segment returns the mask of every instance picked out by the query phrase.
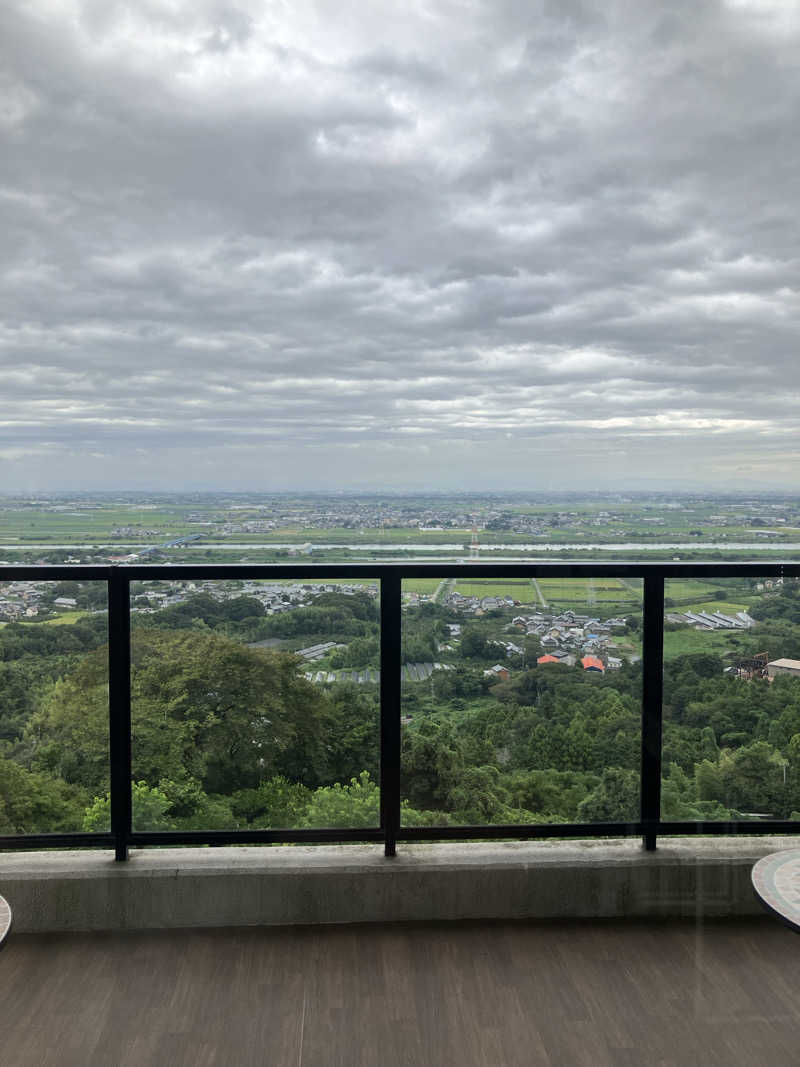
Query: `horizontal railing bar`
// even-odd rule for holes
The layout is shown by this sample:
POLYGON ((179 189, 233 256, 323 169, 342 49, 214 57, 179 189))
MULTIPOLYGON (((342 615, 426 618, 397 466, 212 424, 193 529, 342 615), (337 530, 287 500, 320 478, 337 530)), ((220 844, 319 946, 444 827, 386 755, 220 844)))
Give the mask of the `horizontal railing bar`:
POLYGON ((398 833, 398 840, 410 841, 439 840, 454 840, 510 838, 523 839, 561 837, 567 838, 592 837, 635 836, 643 834, 643 826, 640 822, 632 823, 560 824, 495 824, 472 826, 402 827, 398 833))
POLYGON ((79 832, 45 833, 0 835, 0 850, 48 848, 79 847, 114 848, 115 839, 111 833, 99 832, 95 833, 79 832))
MULTIPOLYGON (((398 840, 462 840, 486 838, 561 838, 637 836, 652 828, 660 835, 691 835, 752 834, 756 831, 791 834, 800 831, 800 822, 788 820, 740 820, 733 822, 693 822, 562 824, 495 824, 466 826, 400 827, 398 840)), ((133 832, 130 839, 131 845, 240 843, 249 842, 277 843, 282 842, 365 840, 383 840, 380 828, 296 829, 295 830, 165 831, 133 832)))
POLYGON ((133 831, 128 839, 132 847, 168 845, 215 845, 257 843, 269 844, 292 843, 312 843, 354 841, 383 841, 383 832, 380 827, 347 828, 292 829, 264 829, 189 831, 133 831))
POLYGON ((89 580, 108 581, 113 573, 121 568, 110 565, 28 564, 2 564, 0 568, 0 580, 51 581, 58 581, 63 579, 76 580, 89 580))
POLYGON ((658 824, 657 831, 659 836, 716 835, 740 835, 778 834, 795 835, 800 833, 800 820, 747 820, 721 821, 691 822, 665 821, 658 824))
POLYGON ((268 564, 201 564, 105 565, 0 565, 0 580, 108 580, 113 575, 122 575, 130 581, 252 578, 279 579, 377 578, 383 575, 398 575, 402 578, 437 577, 449 578, 467 574, 473 577, 495 578, 500 574, 509 577, 648 577, 681 578, 702 576, 711 577, 800 577, 800 562, 750 561, 723 563, 701 562, 605 562, 592 560, 576 562, 534 562, 456 563, 450 562, 410 563, 268 564))
MULTIPOLYGON (((700 822, 665 821, 658 823, 536 824, 512 824, 475 826, 401 827, 397 835, 399 841, 506 839, 636 837, 651 829, 663 837, 746 835, 753 836, 783 834, 791 836, 800 832, 800 822, 795 820, 739 820, 700 822)), ((198 831, 164 831, 132 832, 129 843, 134 847, 180 845, 222 845, 316 843, 358 841, 383 842, 383 832, 379 827, 330 829, 198 831)), ((113 850, 115 841, 110 833, 76 833, 0 835, 0 851, 85 847, 113 850)))

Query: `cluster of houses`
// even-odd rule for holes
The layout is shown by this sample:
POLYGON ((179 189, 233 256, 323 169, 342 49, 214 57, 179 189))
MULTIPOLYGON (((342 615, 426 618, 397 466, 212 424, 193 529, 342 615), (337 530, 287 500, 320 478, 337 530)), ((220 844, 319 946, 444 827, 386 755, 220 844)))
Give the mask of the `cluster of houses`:
POLYGON ((132 597, 132 611, 150 612, 183 603, 192 596, 202 593, 209 594, 219 601, 247 596, 259 601, 264 607, 267 615, 279 614, 307 604, 315 597, 326 592, 334 592, 345 595, 365 592, 375 598, 378 594, 377 584, 368 585, 317 583, 274 583, 253 581, 230 585, 216 581, 166 583, 158 582, 132 597))
POLYGON ((21 580, 0 584, 0 621, 20 621, 50 615, 52 611, 65 611, 74 610, 77 606, 77 600, 70 597, 57 597, 51 602, 48 597, 48 583, 21 580))
MULTIPOLYGON (((190 581, 170 582, 155 581, 131 597, 131 609, 136 612, 149 613, 184 603, 192 596, 205 593, 220 601, 246 596, 260 601, 268 615, 282 613, 307 604, 322 593, 331 592, 348 595, 365 592, 372 597, 378 597, 378 584, 284 583, 252 582, 239 583, 190 581)), ((0 620, 13 621, 37 617, 44 608, 41 602, 43 597, 49 610, 50 603, 46 596, 49 583, 33 581, 14 581, 0 584, 0 620)), ((57 610, 75 610, 78 601, 69 597, 58 597, 51 604, 57 610)))
POLYGON ((512 625, 525 630, 526 634, 538 636, 544 653, 539 662, 563 662, 573 666, 580 659, 584 669, 593 670, 621 667, 622 658, 610 653, 616 648, 611 639, 612 635, 626 630, 626 621, 621 618, 611 618, 604 620, 566 610, 556 615, 539 612, 530 615, 514 617, 512 625))
MULTIPOLYGON (((598 656, 586 655, 580 659, 580 663, 585 671, 603 674, 607 668, 614 669, 620 667, 622 662, 619 658, 607 655, 605 664, 598 656)), ((572 667, 576 662, 576 656, 563 650, 559 649, 551 653, 547 653, 537 658, 537 665, 556 664, 563 663, 572 667)), ((490 677, 500 681, 508 680, 511 674, 510 670, 505 665, 496 664, 483 672, 484 677, 490 677)))
MULTIPOLYGON (((604 621, 568 610, 556 615, 539 612, 514 617, 511 626, 538 637, 544 653, 536 659, 538 665, 562 663, 571 666, 580 663, 584 670, 603 674, 606 669, 616 669, 622 666, 622 657, 610 653, 617 650, 611 641, 612 633, 626 629, 625 619, 613 618, 604 621)), ((485 677, 507 680, 510 676, 509 668, 500 662, 483 671, 485 677)), ((501 641, 493 643, 504 648, 506 657, 523 654, 523 649, 511 641, 501 641)))
POLYGON ((0 616, 3 620, 14 621, 38 616, 40 609, 39 604, 44 592, 41 584, 30 581, 13 581, 3 585, 0 594, 0 616))
POLYGON ((462 594, 453 590, 445 597, 444 604, 451 609, 464 614, 479 616, 491 610, 514 607, 515 602, 511 596, 498 597, 494 596, 487 596, 481 597, 462 594))
POLYGON ((668 612, 665 617, 668 622, 690 626, 697 630, 707 631, 721 629, 748 629, 755 625, 756 621, 745 611, 739 611, 732 614, 726 614, 718 611, 710 612, 703 611, 697 612, 687 611, 689 612, 668 612))

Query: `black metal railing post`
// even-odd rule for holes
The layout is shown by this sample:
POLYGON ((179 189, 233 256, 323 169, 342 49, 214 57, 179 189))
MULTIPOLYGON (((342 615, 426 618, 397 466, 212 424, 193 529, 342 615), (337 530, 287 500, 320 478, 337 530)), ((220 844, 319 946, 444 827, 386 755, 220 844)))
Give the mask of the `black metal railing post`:
POLYGON ((656 849, 657 829, 660 818, 661 789, 664 610, 664 576, 645 576, 644 581, 643 621, 642 732, 641 768, 641 821, 643 825, 643 845, 648 850, 656 849))
POLYGON ((400 825, 401 707, 401 578, 397 572, 382 575, 380 586, 381 650, 380 717, 381 769, 381 826, 384 831, 385 856, 396 856, 396 843, 400 825))
POLYGON ((123 861, 128 858, 128 848, 132 827, 131 760, 131 677, 129 579, 121 573, 113 573, 108 584, 109 676, 109 729, 111 830, 114 837, 116 860, 123 861))

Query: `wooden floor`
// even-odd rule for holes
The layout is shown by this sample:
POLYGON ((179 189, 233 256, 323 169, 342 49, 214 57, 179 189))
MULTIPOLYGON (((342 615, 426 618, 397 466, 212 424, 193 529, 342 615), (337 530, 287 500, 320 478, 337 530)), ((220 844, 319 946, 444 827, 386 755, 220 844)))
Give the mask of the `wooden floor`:
POLYGON ((766 919, 699 925, 689 923, 493 924, 225 930, 117 934, 12 936, 0 958, 0 1063, 5 1067, 32 1065, 228 1065, 271 1064, 298 1067, 528 1065, 637 1065, 755 1065, 800 1063, 800 938, 774 920, 766 919))

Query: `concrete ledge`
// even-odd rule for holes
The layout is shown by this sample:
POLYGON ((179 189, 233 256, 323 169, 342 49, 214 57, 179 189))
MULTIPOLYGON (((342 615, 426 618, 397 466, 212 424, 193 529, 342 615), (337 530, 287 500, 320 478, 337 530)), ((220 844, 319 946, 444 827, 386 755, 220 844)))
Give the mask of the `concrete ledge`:
POLYGON ((109 853, 95 851, 0 853, 0 891, 13 907, 16 932, 148 929, 190 927, 510 918, 714 917, 761 914, 749 880, 753 863, 768 853, 800 845, 793 837, 749 837, 745 838, 662 838, 656 852, 646 853, 637 840, 549 841, 545 842, 413 844, 399 846, 397 858, 385 859, 379 846, 254 847, 133 850, 128 863, 115 863, 109 853))

